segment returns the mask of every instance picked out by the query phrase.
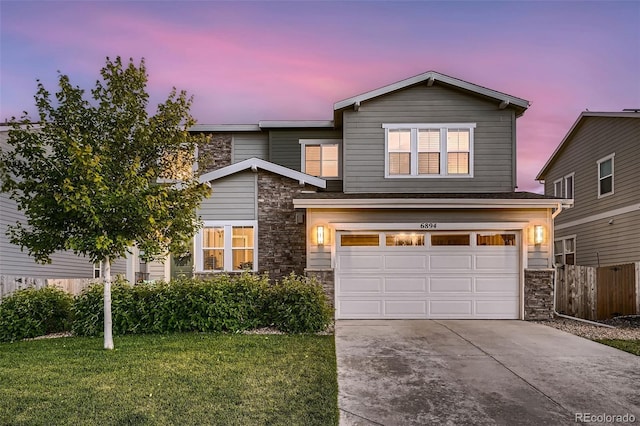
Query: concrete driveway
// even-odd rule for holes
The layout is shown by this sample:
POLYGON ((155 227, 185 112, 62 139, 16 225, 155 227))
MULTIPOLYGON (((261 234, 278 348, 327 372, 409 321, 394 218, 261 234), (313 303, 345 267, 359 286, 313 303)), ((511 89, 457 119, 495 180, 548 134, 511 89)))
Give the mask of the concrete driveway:
POLYGON ((522 321, 486 320, 338 320, 335 332, 338 369, 340 425, 390 425, 469 424, 546 425, 613 422, 624 423, 624 418, 602 417, 627 415, 627 423, 635 417, 635 424, 640 423, 640 357, 617 350, 546 326, 522 321))

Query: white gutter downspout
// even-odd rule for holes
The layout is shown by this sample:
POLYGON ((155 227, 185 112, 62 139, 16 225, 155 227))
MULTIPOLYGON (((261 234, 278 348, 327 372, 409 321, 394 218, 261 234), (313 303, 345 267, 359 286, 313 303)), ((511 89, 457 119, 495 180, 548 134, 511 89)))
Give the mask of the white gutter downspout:
MULTIPOLYGON (((553 271, 553 314, 559 317, 582 322, 598 326, 615 329, 616 327, 609 325, 596 322, 559 313, 556 309, 557 293, 557 276, 556 269, 554 266, 553 271)), ((555 219, 563 210, 563 206, 561 202, 558 205, 558 209, 553 213, 551 217, 553 226, 555 219)), ((552 240, 554 236, 552 233, 552 240)))

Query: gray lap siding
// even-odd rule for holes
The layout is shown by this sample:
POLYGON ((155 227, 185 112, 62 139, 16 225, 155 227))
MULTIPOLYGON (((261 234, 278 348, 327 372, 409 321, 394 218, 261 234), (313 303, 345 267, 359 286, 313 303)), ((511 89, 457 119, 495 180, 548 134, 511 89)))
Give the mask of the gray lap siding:
POLYGON ((460 192, 461 188, 466 192, 511 192, 515 186, 515 113, 509 109, 499 110, 497 104, 440 86, 429 87, 422 85, 403 90, 362 103, 358 111, 345 110, 343 114, 344 148, 344 191, 351 193, 374 192, 460 192), (470 178, 385 178, 385 132, 381 125, 390 123, 475 123, 473 152, 474 176, 470 178))

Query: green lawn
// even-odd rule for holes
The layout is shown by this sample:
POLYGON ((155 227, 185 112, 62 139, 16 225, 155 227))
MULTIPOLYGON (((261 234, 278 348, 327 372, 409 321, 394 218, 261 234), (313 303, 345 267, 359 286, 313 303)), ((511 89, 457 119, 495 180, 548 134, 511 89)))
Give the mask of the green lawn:
POLYGON ((301 335, 230 335, 189 333, 181 334, 115 337, 115 351, 103 351, 101 338, 65 338, 0 344, 0 425, 296 425, 338 425, 336 362, 333 336, 301 335))
POLYGON ((614 347, 621 350, 629 352, 635 355, 640 356, 640 340, 630 340, 608 339, 598 339, 597 342, 614 347))

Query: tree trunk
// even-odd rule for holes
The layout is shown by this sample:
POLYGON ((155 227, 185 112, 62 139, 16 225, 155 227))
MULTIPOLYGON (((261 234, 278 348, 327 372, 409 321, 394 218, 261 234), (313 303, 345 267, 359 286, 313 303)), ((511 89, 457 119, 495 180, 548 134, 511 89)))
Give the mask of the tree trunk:
POLYGON ((107 255, 103 260, 103 269, 104 291, 104 349, 112 350, 114 348, 112 330, 111 296, 111 268, 110 259, 107 255))

